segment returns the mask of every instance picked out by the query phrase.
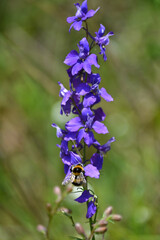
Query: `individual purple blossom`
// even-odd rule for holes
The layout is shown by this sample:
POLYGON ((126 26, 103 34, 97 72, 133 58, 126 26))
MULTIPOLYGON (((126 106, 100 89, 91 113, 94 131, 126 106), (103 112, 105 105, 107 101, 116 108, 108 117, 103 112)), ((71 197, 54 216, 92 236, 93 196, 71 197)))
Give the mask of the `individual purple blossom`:
POLYGON ((112 31, 108 33, 108 34, 104 36, 105 31, 105 27, 101 24, 100 23, 100 27, 97 34, 97 32, 95 32, 96 36, 94 39, 95 39, 95 41, 99 46, 101 51, 100 52, 101 55, 102 53, 104 61, 108 60, 107 59, 106 52, 105 54, 106 49, 105 46, 109 44, 109 37, 115 34, 112 31))
POLYGON ((67 22, 70 23, 72 23, 69 30, 70 31, 72 27, 77 31, 79 31, 82 27, 82 22, 85 21, 90 18, 94 16, 94 14, 100 9, 98 8, 95 10, 89 10, 88 12, 87 0, 86 0, 80 5, 79 3, 73 4, 76 6, 77 10, 76 14, 74 15, 76 16, 69 17, 67 18, 67 22))
POLYGON ((74 200, 80 203, 83 203, 89 201, 88 205, 87 210, 86 218, 91 218, 96 212, 97 208, 95 204, 96 199, 94 195, 90 194, 89 190, 84 190, 80 197, 79 197, 76 199, 74 200), (90 201, 88 200, 91 199, 90 201))
POLYGON ((72 68, 71 72, 73 76, 74 75, 77 74, 79 71, 83 69, 89 74, 91 73, 91 66, 93 65, 98 68, 100 67, 98 64, 97 60, 97 56, 94 54, 90 54, 89 56, 90 49, 89 44, 86 38, 84 37, 79 43, 78 47, 79 49, 79 54, 76 50, 72 50, 66 57, 64 61, 65 64, 71 66, 72 68))
POLYGON ((98 133, 104 134, 108 133, 108 129, 107 128, 104 124, 100 122, 95 119, 95 116, 92 111, 88 108, 83 108, 82 113, 81 111, 81 116, 77 117, 76 117, 72 119, 66 123, 66 129, 71 132, 75 132, 79 130, 79 131, 77 134, 77 141, 79 142, 84 138, 85 143, 89 146, 93 144, 94 140, 94 136, 92 130, 93 129, 98 133))

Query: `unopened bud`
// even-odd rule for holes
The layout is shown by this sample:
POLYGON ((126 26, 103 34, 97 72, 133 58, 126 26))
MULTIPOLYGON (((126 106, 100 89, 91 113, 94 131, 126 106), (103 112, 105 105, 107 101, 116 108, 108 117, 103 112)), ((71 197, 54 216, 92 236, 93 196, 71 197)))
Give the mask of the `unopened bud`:
POLYGON ((100 227, 95 230, 94 232, 97 234, 103 234, 107 231, 107 227, 103 226, 105 227, 100 227))
POLYGON ((112 220, 117 221, 121 221, 122 220, 122 216, 118 214, 113 214, 111 217, 112 220))
POLYGON ((53 191, 57 196, 56 204, 57 202, 58 204, 61 200, 62 194, 61 195, 61 190, 59 186, 55 186, 53 190, 53 191))
POLYGON ((38 232, 40 232, 44 234, 46 233, 46 228, 42 225, 39 224, 37 227, 38 232))
POLYGON ((64 207, 61 207, 60 210, 63 214, 68 215, 72 213, 73 212, 69 209, 64 207))
POLYGON ((106 208, 105 212, 104 210, 104 215, 107 216, 111 215, 113 209, 112 206, 108 206, 110 207, 106 208))
POLYGON ((73 188, 72 184, 70 184, 68 185, 66 191, 67 189, 67 193, 73 192, 72 191, 73 188))
POLYGON ((54 194, 58 195, 57 196, 61 195, 61 190, 59 186, 55 186, 53 189, 54 194))
POLYGON ((46 206, 47 211, 49 214, 52 210, 52 205, 49 203, 47 203, 46 206))
POLYGON ((98 222, 98 225, 101 227, 107 226, 108 224, 108 222, 106 220, 102 219, 98 222))
POLYGON ((76 223, 75 226, 75 228, 78 234, 79 234, 86 237, 86 233, 85 233, 84 229, 80 223, 76 223))

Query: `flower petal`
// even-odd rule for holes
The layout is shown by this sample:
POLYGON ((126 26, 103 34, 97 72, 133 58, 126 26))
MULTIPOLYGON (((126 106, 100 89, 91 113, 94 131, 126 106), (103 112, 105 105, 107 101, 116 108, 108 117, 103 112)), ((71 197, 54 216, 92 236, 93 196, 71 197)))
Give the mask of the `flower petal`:
POLYGON ((98 153, 94 153, 91 158, 90 160, 92 165, 94 166, 99 170, 103 169, 102 168, 103 162, 103 156, 98 153))
POLYGON ((68 17, 67 20, 68 23, 72 23, 75 19, 77 17, 73 16, 72 17, 68 17))
POLYGON ((66 57, 64 61, 65 64, 71 66, 72 66, 78 61, 79 57, 79 55, 77 51, 76 50, 72 50, 66 57))
POLYGON ((100 122, 105 120, 105 116, 106 117, 105 113, 104 113, 102 108, 97 108, 99 109, 94 110, 95 115, 95 119, 94 120, 100 121, 100 122))
POLYGON ((87 60, 90 65, 94 65, 95 67, 99 68, 100 66, 97 61, 97 56, 94 54, 92 54, 88 56, 87 60))
POLYGON ((84 167, 85 175, 86 176, 88 176, 92 178, 99 178, 100 173, 99 172, 97 168, 91 164, 89 164, 84 167))
POLYGON ((80 83, 76 88, 76 92, 80 95, 82 96, 85 95, 90 92, 91 88, 87 83, 80 83))
POLYGON ((92 9, 88 11, 84 18, 81 19, 83 20, 87 20, 85 19, 90 18, 94 16, 95 14, 99 9, 98 7, 96 10, 92 10, 92 9))
POLYGON ((89 131, 90 132, 84 132, 84 137, 83 135, 85 143, 89 146, 88 147, 92 145, 94 141, 94 136, 93 132, 89 131))
POLYGON ((64 130, 60 129, 62 128, 59 128, 54 122, 51 126, 55 128, 56 128, 57 132, 56 134, 58 138, 62 138, 64 133, 64 130))
POLYGON ((96 212, 97 208, 94 203, 95 202, 91 201, 88 203, 88 208, 86 216, 86 218, 91 218, 96 212))
POLYGON ((113 99, 111 95, 107 93, 106 89, 105 88, 101 88, 100 93, 102 98, 103 98, 108 102, 113 101, 113 99))
POLYGON ((85 94, 87 95, 85 96, 83 101, 83 105, 85 108, 90 106, 94 104, 95 103, 97 99, 95 95, 92 93, 87 93, 89 94, 85 94))
POLYGON ((87 202, 91 196, 92 197, 94 196, 88 192, 90 191, 88 190, 84 190, 81 196, 75 199, 75 201, 79 202, 80 203, 87 202))
POLYGON ((73 66, 72 70, 72 74, 73 76, 79 72, 82 68, 83 67, 83 63, 79 62, 78 62, 73 66))
POLYGON ((77 130, 84 125, 81 123, 81 119, 78 117, 76 117, 67 122, 65 126, 68 131, 74 132, 79 131, 77 130))
POLYGON ((102 123, 98 121, 95 121, 93 125, 92 124, 92 128, 98 133, 101 134, 105 134, 109 132, 106 126, 102 123))
POLYGON ((77 31, 79 31, 82 27, 82 21, 80 19, 79 21, 75 21, 72 25, 73 28, 77 31))

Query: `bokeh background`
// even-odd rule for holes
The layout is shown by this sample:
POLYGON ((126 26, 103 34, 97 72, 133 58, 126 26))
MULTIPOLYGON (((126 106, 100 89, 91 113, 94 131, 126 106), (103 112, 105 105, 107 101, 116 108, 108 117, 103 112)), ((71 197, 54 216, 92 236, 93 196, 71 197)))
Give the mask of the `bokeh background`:
MULTIPOLYGON (((64 177, 63 166, 59 157, 59 150, 55 145, 60 142, 56 137, 55 129, 51 127, 53 121, 62 127, 67 120, 59 115, 60 100, 58 96, 59 88, 57 82, 61 81, 68 89, 68 78, 66 72, 67 67, 63 63, 65 57, 71 49, 75 49, 77 43, 84 35, 84 31, 78 32, 72 31, 68 33, 69 25, 66 21, 67 17, 75 14, 74 0, 16 0, 12 1, 0 0, 0 7, 0 239, 5 240, 37 240, 42 238, 36 228, 38 224, 47 224, 47 216, 45 206, 47 202, 53 203, 55 199, 53 192, 53 187, 61 184, 64 177)), ((123 215, 123 221, 110 226, 106 239, 127 240, 160 240, 160 234, 160 89, 160 0, 154 0, 98 0, 88 0, 89 8, 96 9, 99 5, 101 8, 94 18, 89 20, 89 28, 92 33, 98 30, 100 22, 106 26, 107 32, 112 30, 115 34, 112 38, 107 50, 108 59, 106 63, 99 59, 101 65, 100 72, 102 79, 102 84, 114 98, 113 103, 100 102, 107 115, 106 122, 110 133, 106 136, 100 136, 101 143, 105 143, 110 137, 115 136, 117 141, 112 145, 112 149, 105 158, 104 165, 100 179, 91 181, 93 187, 99 198, 99 216, 101 216, 105 208, 110 205, 114 206, 114 211, 123 215)), ((66 239, 70 235, 74 236, 75 232, 66 216, 59 214, 54 218, 52 229, 56 240, 66 239)), ((69 198, 63 203, 67 208, 72 208, 75 221, 84 221, 83 225, 87 229, 84 217, 86 210, 84 205, 80 207, 69 198)))

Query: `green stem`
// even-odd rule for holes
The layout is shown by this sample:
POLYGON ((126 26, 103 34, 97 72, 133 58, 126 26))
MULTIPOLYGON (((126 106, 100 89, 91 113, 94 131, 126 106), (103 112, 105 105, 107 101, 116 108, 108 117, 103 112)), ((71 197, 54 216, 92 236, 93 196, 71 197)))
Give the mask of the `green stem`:
POLYGON ((85 21, 86 29, 86 38, 88 41, 88 25, 87 21, 85 21))
MULTIPOLYGON (((57 211, 60 206, 60 205, 66 196, 67 195, 67 191, 65 191, 62 195, 61 199, 57 202, 55 206, 49 214, 48 212, 48 222, 46 230, 46 240, 50 240, 50 229, 53 218, 53 217, 57 212, 57 211)), ((72 218, 71 221, 73 220, 72 218)), ((53 240, 53 238, 51 239, 53 240)))

